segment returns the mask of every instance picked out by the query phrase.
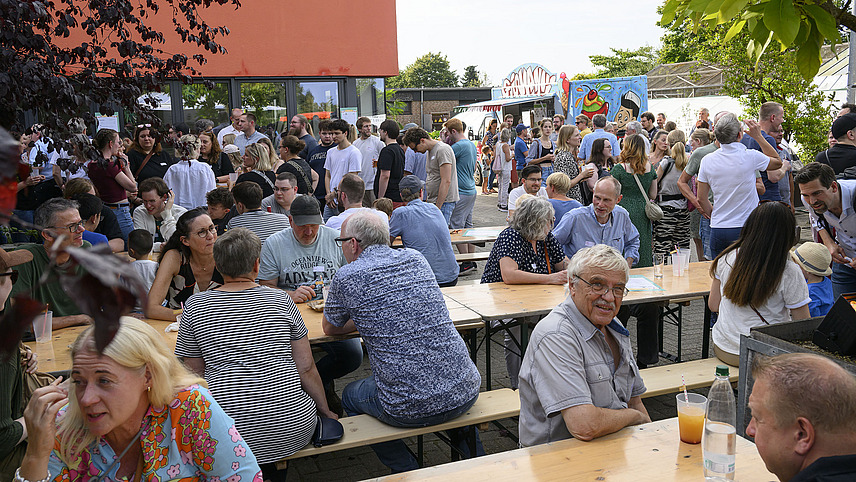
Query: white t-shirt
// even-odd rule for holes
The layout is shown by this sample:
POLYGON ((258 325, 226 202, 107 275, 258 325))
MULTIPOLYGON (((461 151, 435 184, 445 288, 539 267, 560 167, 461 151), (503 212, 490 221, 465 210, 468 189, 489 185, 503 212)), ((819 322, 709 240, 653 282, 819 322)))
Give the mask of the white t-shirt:
POLYGON ((759 200, 755 185, 755 171, 765 171, 769 164, 770 158, 759 151, 750 150, 741 142, 733 142, 722 146, 702 159, 698 175, 698 181, 708 183, 715 199, 711 220, 711 228, 738 228, 743 226, 750 213, 758 206, 759 200))
MULTIPOLYGON (((801 307, 808 304, 811 300, 806 282, 799 267, 792 261, 788 259, 782 278, 773 295, 768 299, 764 305, 755 307, 768 323, 773 324, 791 321, 789 310, 801 307)), ((750 306, 738 307, 723 295, 719 307, 719 315, 716 323, 713 328, 713 339, 716 346, 729 353, 739 356, 740 342, 740 335, 749 335, 750 328, 765 326, 765 324, 750 306)), ((720 281, 720 292, 722 291, 731 273, 737 254, 736 250, 728 253, 718 264, 715 276, 720 281)))
POLYGON ((220 130, 217 136, 217 140, 221 147, 223 146, 223 138, 229 134, 234 134, 236 137, 242 132, 237 129, 231 124, 220 130))
POLYGON ((258 277, 262 280, 278 279, 278 287, 287 290, 294 290, 299 286, 313 284, 316 274, 313 268, 321 266, 324 270, 324 277, 328 283, 333 277, 339 268, 347 264, 341 249, 335 242, 335 238, 339 236, 339 231, 325 226, 319 226, 316 240, 312 245, 304 246, 295 238, 292 228, 288 228, 270 236, 264 243, 260 258, 260 269, 258 277))
POLYGON ((344 149, 332 148, 328 150, 324 166, 325 169, 330 172, 331 179, 330 184, 330 189, 337 189, 344 175, 350 172, 360 172, 362 164, 362 156, 359 150, 352 145, 344 149))
POLYGON ((332 217, 326 222, 326 226, 334 229, 341 230, 341 226, 348 217, 361 211, 368 211, 382 219, 388 227, 389 219, 386 213, 372 208, 360 207, 358 208, 350 208, 338 215, 332 217))
MULTIPOLYGON (((508 204, 508 208, 510 211, 516 209, 516 201, 525 193, 524 186, 520 186, 515 188, 509 193, 508 204)), ((544 198, 549 199, 544 187, 541 187, 535 196, 544 198)))
POLYGON ((376 171, 377 162, 380 152, 386 145, 376 136, 371 135, 366 139, 358 138, 351 144, 359 150, 362 156, 360 173, 360 177, 364 180, 366 190, 372 190, 374 186, 374 182, 376 171))

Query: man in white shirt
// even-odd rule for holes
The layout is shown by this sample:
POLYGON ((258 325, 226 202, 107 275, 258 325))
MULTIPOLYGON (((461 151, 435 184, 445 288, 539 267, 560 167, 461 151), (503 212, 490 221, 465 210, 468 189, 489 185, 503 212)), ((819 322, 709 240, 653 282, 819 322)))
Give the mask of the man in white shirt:
POLYGON ((154 237, 154 251, 159 251, 161 243, 168 241, 175 231, 178 218, 188 210, 184 208, 174 204, 175 195, 161 178, 152 178, 144 179, 139 185, 138 192, 143 204, 135 209, 132 215, 135 229, 145 229, 154 237))
POLYGON ((380 152, 385 146, 378 136, 372 136, 372 125, 371 120, 367 117, 361 117, 355 122, 359 137, 355 140, 353 144, 360 152, 362 156, 362 162, 360 176, 363 180, 366 188, 364 197, 361 204, 366 207, 371 207, 375 199, 374 190, 374 182, 376 173, 377 163, 380 152))
POLYGON ((382 219, 388 226, 388 218, 386 214, 382 212, 362 205, 362 200, 365 192, 363 180, 355 174, 347 173, 343 178, 339 186, 338 201, 345 209, 341 214, 332 217, 326 221, 326 226, 335 229, 340 230, 342 225, 347 218, 356 213, 362 211, 368 211, 382 219))
POLYGON ((242 114, 237 127, 242 131, 236 138, 234 143, 238 148, 242 156, 247 145, 256 143, 265 136, 255 129, 256 121, 255 115, 249 113, 245 114, 242 114))
POLYGON ((325 220, 340 213, 336 210, 337 189, 344 175, 348 173, 360 174, 362 165, 362 157, 360 151, 353 146, 348 139, 349 124, 340 118, 331 123, 330 128, 337 146, 328 150, 324 167, 326 171, 325 178, 325 183, 327 194, 325 199, 326 203, 323 214, 325 220))
POLYGON ((541 186, 542 176, 540 166, 536 165, 529 165, 524 168, 521 173, 522 185, 514 189, 509 193, 507 221, 510 222, 513 217, 517 201, 522 195, 527 194, 547 199, 549 198, 545 188, 541 186))
POLYGON ((217 137, 218 142, 221 147, 223 146, 223 139, 225 135, 230 134, 234 134, 236 137, 243 131, 239 130, 239 125, 242 114, 243 114, 242 109, 236 108, 232 110, 230 119, 232 123, 223 128, 218 132, 217 137))

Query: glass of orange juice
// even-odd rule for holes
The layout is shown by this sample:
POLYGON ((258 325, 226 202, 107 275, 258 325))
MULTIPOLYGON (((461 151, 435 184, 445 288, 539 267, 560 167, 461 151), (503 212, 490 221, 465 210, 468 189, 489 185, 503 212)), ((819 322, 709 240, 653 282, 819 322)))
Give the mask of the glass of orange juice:
POLYGON ((676 396, 677 402, 678 420, 679 424, 680 438, 682 442, 693 444, 697 444, 701 442, 704 427, 707 399, 704 395, 692 393, 686 394, 680 393, 676 396))

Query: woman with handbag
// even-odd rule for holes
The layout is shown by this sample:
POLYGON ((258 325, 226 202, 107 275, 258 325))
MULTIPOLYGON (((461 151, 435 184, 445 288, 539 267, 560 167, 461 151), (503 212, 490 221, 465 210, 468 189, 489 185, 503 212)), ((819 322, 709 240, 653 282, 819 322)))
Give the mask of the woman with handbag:
POLYGON ((610 172, 622 185, 620 205, 628 211, 632 222, 639 232, 640 238, 639 259, 635 267, 647 267, 653 265, 652 222, 651 216, 655 218, 658 210, 662 218, 662 211, 652 200, 657 196, 657 174, 647 159, 644 141, 639 133, 624 138, 624 147, 621 152, 618 161, 610 172))
POLYGON ((143 124, 137 126, 134 132, 133 142, 127 153, 130 169, 138 183, 150 177, 163 178, 169 167, 177 161, 162 149, 160 134, 150 124, 143 124))
MULTIPOLYGON (((668 255, 676 246, 683 247, 689 247, 690 241, 690 216, 687 209, 688 203, 678 187, 677 182, 683 172, 688 160, 685 147, 685 133, 680 130, 673 130, 665 136, 670 149, 669 154, 663 157, 656 169, 658 189, 657 202, 663 211, 663 218, 659 221, 654 223, 653 229, 654 243, 654 254, 668 255)), ((657 140, 658 144, 660 136, 658 132, 657 140)))
POLYGON ((553 127, 551 119, 545 118, 540 121, 539 125, 540 129, 538 133, 539 137, 535 138, 530 145, 527 157, 527 165, 536 165, 540 167, 542 171, 542 187, 546 187, 546 180, 549 175, 553 173, 553 164, 555 147, 550 138, 551 136, 553 127))
POLYGON ((708 304, 711 311, 720 313, 713 329, 714 353, 722 361, 733 366, 739 366, 740 335, 749 335, 751 328, 795 320, 810 318, 809 304, 811 300, 807 284, 799 266, 791 259, 790 250, 797 242, 795 218, 788 206, 781 202, 769 201, 760 204, 750 213, 737 240, 722 251, 713 261, 710 270, 712 280, 708 304))

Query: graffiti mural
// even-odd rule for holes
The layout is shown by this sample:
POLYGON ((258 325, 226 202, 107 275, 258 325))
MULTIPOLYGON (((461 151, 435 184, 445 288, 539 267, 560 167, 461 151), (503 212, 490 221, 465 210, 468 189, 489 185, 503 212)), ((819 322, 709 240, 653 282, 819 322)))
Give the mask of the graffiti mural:
POLYGON ((605 114, 608 120, 616 125, 616 135, 623 136, 624 128, 628 122, 638 120, 640 114, 648 109, 647 88, 647 76, 636 76, 608 79, 589 79, 569 82, 568 89, 573 110, 568 116, 584 114, 590 118, 597 114, 605 114))
POLYGON ((568 97, 566 92, 562 90, 559 84, 559 78, 565 79, 565 73, 558 75, 550 71, 542 65, 535 63, 527 63, 519 66, 513 70, 501 81, 500 86, 492 89, 492 99, 523 98, 553 96, 553 112, 567 112, 568 106, 568 97))

